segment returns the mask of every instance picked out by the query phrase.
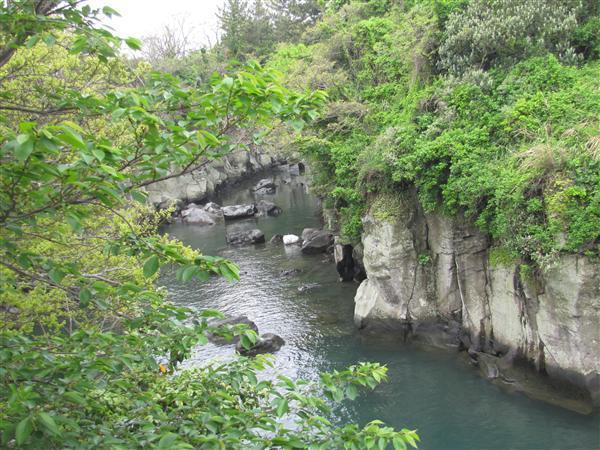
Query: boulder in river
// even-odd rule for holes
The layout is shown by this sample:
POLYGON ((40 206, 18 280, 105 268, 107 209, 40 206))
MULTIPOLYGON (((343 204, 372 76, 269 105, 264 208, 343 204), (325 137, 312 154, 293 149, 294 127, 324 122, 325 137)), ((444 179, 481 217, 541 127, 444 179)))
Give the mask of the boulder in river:
POLYGON ((305 241, 309 240, 312 236, 316 234, 322 230, 315 228, 306 228, 302 230, 301 237, 304 242, 305 241))
POLYGON ((253 229, 251 230, 247 230, 227 233, 226 238, 228 244, 235 245, 256 244, 265 242, 265 238, 263 232, 257 229, 253 229))
POLYGON ((298 235, 289 234, 283 236, 283 241, 284 245, 292 245, 296 244, 300 242, 300 237, 296 236, 298 235))
POLYGON ((223 215, 226 220, 238 219, 242 218, 251 217, 255 215, 257 211, 255 204, 250 204, 246 205, 236 205, 226 206, 222 207, 223 215))
MULTIPOLYGON (((243 324, 247 326, 256 332, 258 332, 258 328, 256 324, 245 315, 241 315, 222 319, 209 320, 208 325, 211 327, 230 327, 243 324)), ((231 343, 236 344, 239 340, 239 336, 233 336, 232 340, 228 340, 224 337, 216 333, 209 333, 207 336, 210 342, 218 345, 222 345, 231 343)))
POLYGON ((218 204, 213 202, 209 202, 202 206, 204 210, 212 214, 219 215, 223 215, 222 207, 218 204))
POLYGON ((184 223, 202 225, 215 225, 216 221, 215 217, 209 213, 199 208, 193 208, 182 211, 182 220, 184 223))
POLYGON ((269 243, 274 244, 279 244, 283 243, 283 235, 281 234, 276 234, 272 236, 272 237, 269 241, 269 243))
MULTIPOLYGON (((315 254, 327 252, 332 246, 334 242, 333 234, 327 231, 321 230, 317 230, 316 232, 306 233, 307 238, 303 239, 302 252, 306 254, 315 254)), ((305 235, 304 231, 302 235, 305 235)))
POLYGON ((185 209, 181 211, 181 218, 184 223, 204 225, 214 225, 219 220, 223 219, 223 214, 219 206, 213 203, 204 206, 200 206, 193 203, 190 203, 185 209), (212 205, 211 206, 207 208, 208 205, 212 205))
POLYGON ((271 194, 275 193, 276 187, 275 182, 271 179, 261 179, 256 185, 253 189, 254 192, 260 194, 271 194))
POLYGON ((262 215, 277 216, 282 212, 281 208, 276 205, 272 202, 266 201, 261 199, 256 205, 257 212, 262 215))
POLYGON ((273 353, 279 350, 286 342, 279 336, 272 333, 265 333, 259 337, 258 341, 253 346, 248 349, 244 348, 240 341, 236 345, 236 350, 241 354, 247 356, 256 356, 257 354, 268 353, 273 353))

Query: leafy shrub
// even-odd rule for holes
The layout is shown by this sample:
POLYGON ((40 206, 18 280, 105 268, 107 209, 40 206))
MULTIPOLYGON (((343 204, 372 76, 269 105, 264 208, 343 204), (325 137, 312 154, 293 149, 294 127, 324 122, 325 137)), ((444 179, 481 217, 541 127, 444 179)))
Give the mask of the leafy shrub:
POLYGON ((472 68, 487 70, 492 67, 511 65, 520 60, 550 51, 554 53, 563 61, 572 62, 576 61, 575 52, 571 45, 571 37, 577 26, 577 17, 581 4, 575 1, 541 0, 473 0, 465 10, 451 14, 446 24, 446 38, 440 47, 441 66, 451 73, 460 75, 472 68))

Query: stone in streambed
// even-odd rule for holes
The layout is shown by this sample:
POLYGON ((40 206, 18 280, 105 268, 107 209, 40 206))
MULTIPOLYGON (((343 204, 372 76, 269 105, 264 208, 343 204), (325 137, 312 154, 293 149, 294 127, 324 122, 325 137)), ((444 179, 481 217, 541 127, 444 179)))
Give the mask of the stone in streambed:
POLYGON ((300 242, 300 238, 296 235, 291 234, 287 235, 284 235, 283 237, 283 241, 284 245, 292 245, 296 244, 300 242))
POLYGON ((323 230, 307 231, 311 229, 305 229, 303 232, 303 236, 302 252, 306 254, 315 254, 328 252, 334 243, 334 238, 332 233, 323 230))
POLYGON ((250 204, 246 205, 236 205, 226 206, 222 207, 223 215, 226 220, 239 219, 253 216, 257 213, 256 204, 250 204))
POLYGON ((202 225, 214 225, 217 221, 222 220, 223 216, 220 206, 215 203, 211 203, 201 206, 194 203, 189 203, 186 208, 181 211, 181 218, 183 223, 202 225))
MULTIPOLYGON (((256 332, 258 332, 258 328, 256 324, 245 315, 241 315, 228 318, 211 320, 208 323, 209 326, 214 327, 222 327, 233 326, 242 324, 247 326, 256 332)), ((231 343, 235 344, 240 340, 239 336, 233 336, 232 340, 228 340, 224 337, 216 333, 208 333, 207 337, 209 341, 217 345, 223 345, 231 343)))
POLYGON ((281 234, 275 234, 269 241, 269 243, 274 244, 279 244, 283 243, 283 235, 281 234))
POLYGON ((265 333, 259 337, 258 341, 253 346, 248 349, 244 348, 240 341, 236 345, 236 350, 241 354, 245 356, 256 356, 257 354, 268 353, 273 353, 279 350, 286 342, 279 336, 272 333, 265 333))
POLYGON ((276 205, 272 202, 261 200, 256 205, 257 210, 260 215, 277 216, 282 212, 281 208, 276 205))
POLYGON ((257 229, 243 231, 231 232, 226 235, 226 239, 228 244, 235 245, 256 244, 265 242, 265 238, 263 232, 257 229))
POLYGON ((302 272, 302 270, 298 268, 294 268, 290 269, 283 270, 280 272, 280 276, 293 276, 297 275, 302 272))

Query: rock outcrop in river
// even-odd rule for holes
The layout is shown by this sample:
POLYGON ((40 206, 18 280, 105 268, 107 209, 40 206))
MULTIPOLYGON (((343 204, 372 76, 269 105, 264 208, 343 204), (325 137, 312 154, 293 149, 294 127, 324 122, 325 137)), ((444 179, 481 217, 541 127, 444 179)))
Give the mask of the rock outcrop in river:
POLYGON ((251 230, 246 230, 227 232, 226 237, 227 243, 233 245, 242 245, 264 243, 265 239, 264 233, 258 229, 253 229, 251 230))
POLYGON ((364 253, 363 262, 368 278, 361 283, 355 298, 355 323, 362 328, 396 328, 415 338, 431 339, 432 330, 441 331, 441 344, 460 345, 473 351, 501 357, 504 362, 524 361, 541 373, 585 390, 595 405, 600 405, 600 265, 589 258, 576 255, 562 255, 554 267, 543 273, 527 275, 520 272, 518 265, 491 263, 491 240, 466 221, 423 212, 415 198, 407 198, 392 218, 377 219, 372 213, 363 218, 364 232, 362 238, 364 253))
POLYGON ((247 356, 255 356, 259 354, 268 353, 273 353, 279 350, 285 343, 284 339, 277 335, 272 333, 266 333, 261 335, 258 340, 254 345, 249 348, 244 348, 240 340, 236 345, 236 350, 241 354, 247 356))

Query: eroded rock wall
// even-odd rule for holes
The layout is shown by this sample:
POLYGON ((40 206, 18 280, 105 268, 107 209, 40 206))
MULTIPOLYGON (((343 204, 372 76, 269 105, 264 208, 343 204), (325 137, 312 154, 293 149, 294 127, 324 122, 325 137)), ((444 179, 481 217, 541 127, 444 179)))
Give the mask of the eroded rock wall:
POLYGON ((273 156, 257 151, 237 150, 219 159, 211 162, 205 166, 189 174, 169 179, 155 184, 148 187, 149 201, 158 208, 166 208, 173 204, 202 201, 212 194, 221 186, 228 182, 239 179, 248 174, 267 169, 281 162, 273 156))
POLYGON ((576 255, 563 255, 554 267, 546 272, 526 276, 520 273, 518 264, 490 264, 490 238, 465 221, 436 214, 425 214, 415 199, 410 197, 403 201, 393 217, 379 218, 373 212, 363 218, 364 231, 362 241, 364 249, 363 262, 368 278, 361 283, 355 298, 355 323, 362 328, 400 329, 408 335, 429 341, 436 332, 442 337, 436 343, 453 345, 515 361, 523 361, 540 372, 584 389, 596 405, 600 405, 600 265, 589 258, 576 255))

